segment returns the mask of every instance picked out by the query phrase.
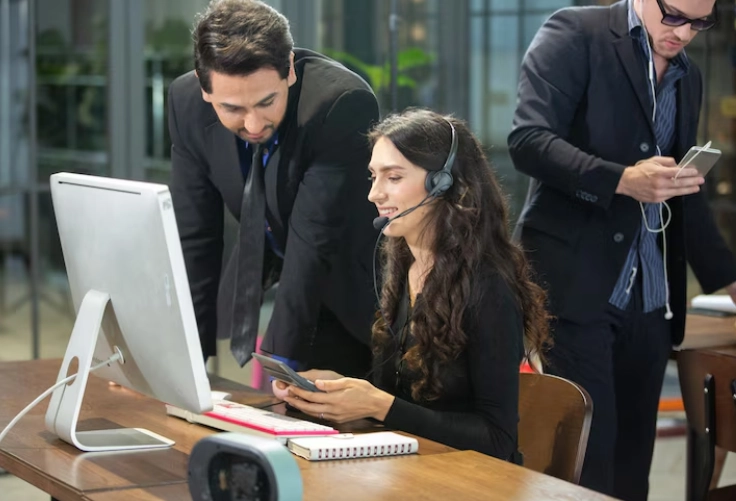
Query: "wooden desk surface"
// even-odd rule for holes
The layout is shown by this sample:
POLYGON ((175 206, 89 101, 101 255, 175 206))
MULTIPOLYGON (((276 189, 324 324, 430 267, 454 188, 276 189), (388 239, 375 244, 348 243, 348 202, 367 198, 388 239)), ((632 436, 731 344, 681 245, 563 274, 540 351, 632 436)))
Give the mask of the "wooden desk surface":
MULTIPOLYGON (((187 468, 190 450, 198 440, 217 431, 165 415, 164 404, 117 386, 91 375, 80 419, 80 430, 101 427, 144 427, 175 440, 175 447, 161 450, 106 453, 83 453, 45 430, 44 419, 47 401, 41 404, 22 419, 0 445, 0 466, 62 501, 84 500, 89 501, 176 501, 188 499, 187 468)), ((419 455, 351 460, 316 462, 295 458, 301 471, 306 500, 338 499, 365 500, 446 499, 523 500, 601 500, 612 499, 557 479, 471 451, 460 451, 420 438, 419 455)), ((4 427, 24 406, 54 382, 61 360, 38 360, 0 363, 0 393, 4 401, 0 411, 0 427, 4 427)), ((212 378, 213 389, 226 390, 233 394, 233 400, 256 406, 274 403, 273 398, 219 378, 212 378)), ((282 405, 273 407, 276 411, 285 412, 282 405)), ((362 425, 351 427, 359 432, 362 425)))
MULTIPOLYGON (((548 476, 507 463, 473 451, 459 451, 446 454, 355 460, 329 461, 314 463, 316 467, 301 471, 305 500, 397 501, 425 500, 429 499, 502 501, 517 500, 603 501, 611 498, 548 476)), ((187 498, 189 492, 186 483, 142 489, 110 491, 91 494, 84 499, 88 501, 176 501, 187 498)))
MULTIPOLYGON (((176 444, 170 449, 105 453, 83 453, 46 430, 44 420, 48 399, 40 404, 17 423, 0 445, 0 466, 17 476, 63 501, 81 499, 83 494, 114 489, 124 489, 180 483, 186 484, 189 453, 196 442, 202 438, 218 431, 166 415, 164 405, 160 402, 118 386, 111 386, 105 381, 91 374, 89 379, 78 426, 80 430, 102 428, 136 427, 145 428, 174 440, 176 444)), ((61 360, 38 360, 22 362, 0 362, 0 394, 4 402, 0 409, 0 429, 4 427, 18 412, 43 391, 54 383, 61 364, 61 360)), ((273 397, 264 395, 244 386, 218 378, 212 378, 213 389, 226 390, 234 395, 232 400, 255 406, 265 406, 277 401, 273 397)), ((434 454, 455 451, 445 445, 419 438, 420 454, 434 454)), ((299 459, 300 469, 307 470, 314 467, 315 463, 299 459)), ((270 408, 276 412, 286 413, 282 404, 270 408)), ((360 431, 362 426, 349 426, 344 431, 360 431)))
POLYGON ((712 317, 703 315, 689 314, 686 319, 686 330, 685 337, 682 344, 677 350, 694 349, 698 349, 730 345, 736 345, 736 317, 712 317))

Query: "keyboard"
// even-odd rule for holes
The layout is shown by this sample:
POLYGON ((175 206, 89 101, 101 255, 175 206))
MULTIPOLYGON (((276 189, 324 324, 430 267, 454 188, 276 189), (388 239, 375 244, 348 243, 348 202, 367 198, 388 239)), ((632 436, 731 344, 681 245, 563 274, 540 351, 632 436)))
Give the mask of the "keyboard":
POLYGON ((197 414, 166 404, 166 411, 168 415, 184 419, 190 422, 207 426, 224 431, 230 431, 269 437, 276 439, 285 444, 289 438, 312 436, 325 436, 337 434, 340 432, 328 426, 322 425, 238 403, 221 400, 213 400, 213 410, 202 414, 197 414))

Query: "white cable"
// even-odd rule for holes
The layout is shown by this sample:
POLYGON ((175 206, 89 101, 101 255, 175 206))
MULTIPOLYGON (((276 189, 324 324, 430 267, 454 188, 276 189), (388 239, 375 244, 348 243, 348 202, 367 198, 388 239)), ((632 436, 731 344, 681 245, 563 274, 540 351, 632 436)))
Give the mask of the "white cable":
POLYGON ((668 281, 667 264, 667 251, 666 232, 662 232, 663 244, 663 265, 666 297, 665 306, 666 311, 664 317, 667 320, 671 320, 673 317, 673 313, 670 306, 670 293, 668 281))
POLYGON ((644 32, 644 36, 646 44, 648 51, 649 58, 648 65, 648 77, 652 93, 653 107, 652 122, 655 123, 656 119, 657 103, 656 96, 655 71, 653 58, 653 54, 649 40, 648 32, 644 23, 643 19, 641 19, 642 27, 644 32))
MULTIPOLYGON (((663 243, 663 269, 664 273, 666 301, 665 306, 666 311, 664 317, 667 321, 673 318, 669 300, 670 296, 667 268, 667 255, 666 230, 670 223, 672 215, 669 205, 665 202, 659 203, 660 228, 654 229, 649 227, 648 222, 643 204, 639 201, 643 222, 647 231, 651 233, 662 233, 663 243), (666 207, 668 215, 666 222, 664 221, 662 207, 666 207)), ((648 66, 648 77, 652 94, 653 105, 652 122, 656 127, 657 98, 656 93, 655 76, 653 54, 645 24, 643 18, 640 18, 643 27, 649 57, 648 66)), ((656 147, 658 155, 661 156, 661 151, 658 144, 656 147)), ((682 168, 676 174, 674 178, 676 180, 682 168)), ((706 149, 710 144, 709 142, 706 149)))
POLYGON ((652 228, 648 225, 648 221, 646 215, 643 203, 639 201, 640 208, 642 215, 642 219, 644 223, 646 230, 651 233, 661 233, 665 231, 669 225, 671 220, 672 214, 671 210, 667 202, 662 202, 658 203, 659 207, 660 221, 661 226, 658 228, 652 228), (663 218, 663 213, 662 209, 663 205, 667 210, 668 218, 667 216, 666 222, 663 218))
MULTIPOLYGON (((0 434, 0 442, 2 441, 12 428, 20 419, 57 388, 72 381, 79 374, 76 373, 58 382, 46 390, 20 412, 11 421, 3 430, 0 434)), ((117 352, 106 360, 90 368, 90 373, 106 365, 108 365, 121 359, 122 357, 120 351, 115 351, 117 352)))

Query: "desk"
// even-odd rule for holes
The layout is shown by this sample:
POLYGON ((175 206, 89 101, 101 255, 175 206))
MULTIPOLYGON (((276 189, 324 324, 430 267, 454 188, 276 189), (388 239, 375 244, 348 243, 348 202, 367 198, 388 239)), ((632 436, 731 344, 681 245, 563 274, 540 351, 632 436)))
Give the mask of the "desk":
MULTIPOLYGON (((108 385, 106 381, 91 375, 80 417, 80 430, 101 427, 144 427, 175 440, 175 446, 169 449, 115 453, 82 453, 45 430, 44 419, 47 402, 41 404, 22 419, 0 445, 0 467, 45 491, 61 501, 176 500, 188 499, 187 474, 188 454, 198 440, 217 431, 167 416, 160 402, 122 388, 108 385)), ((330 499, 457 499, 524 500, 528 499, 601 500, 611 499, 588 490, 472 451, 457 451, 444 445, 419 438, 420 455, 325 462, 310 462, 297 457, 304 484, 305 500, 330 499)), ((0 427, 4 427, 20 409, 54 382, 60 366, 60 360, 0 363, 0 390, 4 403, 0 411, 0 427)), ((274 398, 233 383, 215 377, 212 389, 230 391, 235 401, 256 406, 270 405, 274 398)), ((284 412, 283 405, 273 407, 276 412, 284 412)))
POLYGON ((731 386, 736 383, 736 329, 733 317, 717 318, 689 315, 686 328, 690 349, 684 349, 677 354, 678 368, 681 390, 688 421, 687 484, 687 500, 724 499, 736 499, 736 487, 728 487, 708 492, 715 465, 715 445, 727 451, 736 452, 736 387, 731 386), (706 343, 709 338, 731 343, 724 346, 716 346, 706 343))
MULTIPOLYGON (((302 471, 305 499, 323 500, 380 501, 421 501, 435 499, 441 500, 486 501, 531 500, 600 501, 613 499, 586 489, 471 451, 459 451, 444 454, 327 462, 317 463, 318 467, 302 471)), ((106 492, 88 496, 84 501, 151 501, 155 500, 172 501, 187 499, 188 491, 186 484, 145 489, 106 492)))
POLYGON ((691 314, 687 316, 686 323, 685 336, 682 345, 677 349, 682 350, 708 348, 720 346, 732 345, 736 345, 736 317, 715 317, 691 314))

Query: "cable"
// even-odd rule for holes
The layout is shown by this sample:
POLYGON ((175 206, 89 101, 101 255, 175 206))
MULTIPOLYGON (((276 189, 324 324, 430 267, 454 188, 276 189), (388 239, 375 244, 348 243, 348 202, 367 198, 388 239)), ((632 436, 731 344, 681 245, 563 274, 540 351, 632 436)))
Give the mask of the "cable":
MULTIPOLYGON (((46 390, 20 412, 11 421, 3 430, 0 434, 0 443, 2 441, 12 428, 20 419, 57 388, 70 382, 77 377, 78 373, 76 373, 58 382, 46 390)), ((106 360, 88 369, 90 373, 104 366, 122 359, 122 354, 117 348, 115 354, 114 354, 106 360)))
MULTIPOLYGON (((667 320, 671 320, 673 317, 673 313, 670 306, 670 293, 668 281, 667 262, 667 251, 666 232, 662 232, 663 240, 663 265, 665 284, 666 299, 665 304, 665 313, 664 318, 667 320)), ((660 218, 661 216, 661 205, 660 207, 660 218)))
MULTIPOLYGON (((663 269, 665 284, 665 313, 664 317, 667 321, 673 318, 669 300, 670 296, 667 268, 667 253, 666 230, 671 221, 672 212, 666 201, 659 203, 660 228, 656 229, 650 228, 647 219, 643 203, 639 201, 643 222, 646 229, 649 233, 662 233, 663 243, 663 269), (662 206, 666 207, 668 215, 666 222, 664 221, 662 206)), ((649 39, 643 16, 640 16, 640 19, 648 52, 648 77, 653 101, 652 124, 656 127, 657 101, 655 79, 656 78, 653 57, 653 53, 649 39)), ((657 143, 656 147, 658 156, 662 156, 660 147, 657 143)), ((677 179, 679 172, 673 177, 677 179)))
MULTIPOLYGON (((427 204, 436 197, 429 193, 419 204, 409 209, 395 217, 382 227, 377 238, 374 246, 372 264, 374 293, 378 302, 377 304, 379 313, 393 339, 397 341, 397 337, 383 312, 380 295, 377 286, 377 279, 376 264, 377 250, 385 229, 387 228, 391 221, 402 217, 427 204)), ((382 367, 389 361, 393 359, 393 356, 385 358, 379 365, 372 368, 364 378, 367 379, 378 369, 382 367)), ((396 351, 400 351, 398 345, 396 351)))
POLYGON ((642 215, 642 219, 645 227, 648 232, 653 233, 660 233, 664 232, 669 225, 671 220, 672 215, 671 210, 669 206, 666 202, 662 202, 658 203, 658 206, 660 218, 660 228, 653 228, 649 227, 647 218, 643 203, 639 202, 640 207, 642 215), (664 206, 667 210, 668 217, 666 221, 664 221, 662 207, 664 206))

